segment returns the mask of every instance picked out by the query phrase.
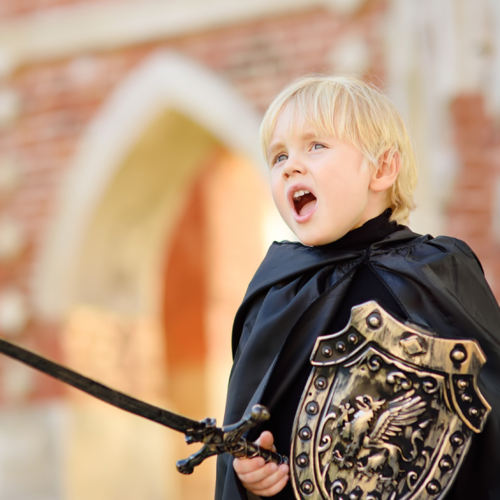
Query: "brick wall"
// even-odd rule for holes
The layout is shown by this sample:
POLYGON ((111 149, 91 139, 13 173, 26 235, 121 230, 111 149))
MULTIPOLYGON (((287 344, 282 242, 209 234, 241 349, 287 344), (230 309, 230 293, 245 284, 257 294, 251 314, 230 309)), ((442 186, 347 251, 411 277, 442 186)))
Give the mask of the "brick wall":
MULTIPOLYGON (((15 221, 25 233, 25 244, 15 258, 0 263, 0 289, 14 287, 24 293, 29 304, 33 259, 46 233, 47 225, 54 208, 55 196, 85 129, 111 93, 130 72, 156 50, 161 48, 175 50, 199 62, 227 80, 262 113, 274 95, 290 80, 306 73, 332 70, 331 52, 343 37, 357 33, 363 37, 369 50, 369 79, 380 85, 384 80, 383 24, 386 5, 384 1, 374 0, 366 3, 357 13, 347 16, 317 9, 297 14, 280 16, 148 44, 78 56, 72 58, 22 67, 5 83, 20 96, 20 112, 15 122, 0 130, 0 163, 5 159, 14 162, 20 173, 20 180, 16 189, 0 196, 1 215, 15 221)), ((498 146, 498 133, 484 112, 479 96, 463 96, 454 103, 452 110, 457 129, 457 145, 463 160, 463 168, 458 179, 454 200, 449 211, 451 233, 468 241, 483 261, 489 276, 497 276, 500 283, 500 266, 497 262, 498 248, 491 241, 491 176, 495 167, 492 158, 498 146)), ((59 326, 44 323, 32 316, 27 326, 18 339, 24 343, 60 359, 57 337, 59 326)), ((0 0, 0 16, 15 16, 64 4, 93 2, 80 0, 0 0)), ((45 378, 40 378, 30 398, 46 397, 57 393, 57 386, 45 378)), ((495 289, 500 295, 500 284, 495 289)))
MULTIPOLYGON (((14 18, 33 13, 42 13, 48 9, 81 4, 102 4, 104 0, 0 0, 0 18, 14 18)), ((122 0, 105 0, 106 3, 118 2, 122 0)))
POLYGON ((500 171, 500 129, 486 112, 484 100, 480 94, 462 95, 456 98, 451 106, 452 119, 454 124, 455 142, 461 165, 454 188, 453 195, 448 212, 450 234, 466 241, 476 253, 483 265, 487 277, 497 298, 500 298, 500 243, 493 238, 493 216, 495 179, 500 171))

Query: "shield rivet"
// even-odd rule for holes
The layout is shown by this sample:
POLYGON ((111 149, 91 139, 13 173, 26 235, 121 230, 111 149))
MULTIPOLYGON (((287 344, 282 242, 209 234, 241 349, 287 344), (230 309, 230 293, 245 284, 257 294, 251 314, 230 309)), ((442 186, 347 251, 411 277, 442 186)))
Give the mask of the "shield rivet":
POLYGON ((327 382, 326 378, 322 377, 318 377, 315 381, 315 387, 319 390, 324 390, 326 387, 327 386, 327 382))
POLYGON ((382 320, 381 315, 376 312, 374 312, 369 315, 367 319, 367 323, 370 328, 375 329, 379 328, 382 324, 382 320))
POLYGON ((350 334, 348 337, 348 342, 353 345, 356 345, 358 343, 359 339, 357 335, 355 334, 350 334))
POLYGON ((453 362, 462 363, 466 360, 467 356, 467 353, 462 345, 458 345, 451 351, 450 356, 453 362))
POLYGON ((450 437, 450 441, 452 445, 457 447, 462 445, 464 441, 464 438, 461 432, 456 432, 450 437))
POLYGON ((302 440, 308 440, 311 438, 312 434, 311 429, 308 427, 304 427, 299 431, 299 435, 302 440))
POLYGON ((440 493, 441 489, 440 483, 438 481, 434 480, 428 483, 426 488, 429 494, 434 495, 440 493))
POLYGON ((300 467, 307 467, 309 464, 309 459, 307 455, 308 454, 303 453, 296 458, 296 464, 300 467))
POLYGON ((479 412, 477 408, 473 407, 472 407, 470 408, 469 409, 469 415, 473 417, 474 417, 478 416, 479 412))
POLYGON ((346 348, 346 346, 344 342, 340 341, 338 343, 337 341, 336 347, 337 351, 341 352, 345 352, 346 348))
POLYGON ((323 356, 328 358, 332 356, 333 352, 333 351, 330 346, 325 346, 324 348, 323 346, 322 352, 323 356))
POLYGON ((466 402, 470 402, 472 401, 472 397, 469 395, 465 393, 464 392, 461 396, 462 401, 466 402))
POLYGON ((358 485, 355 490, 352 491, 349 495, 349 500, 360 500, 363 494, 363 492, 358 485))
POLYGON ((314 487, 311 481, 309 480, 305 480, 301 485, 301 489, 303 493, 308 494, 312 493, 314 489, 314 487))
POLYGON ((446 471, 451 470, 453 466, 453 462, 451 458, 447 455, 443 457, 439 463, 439 467, 444 471, 446 471))
POLYGON ((468 386, 468 382, 464 379, 459 379, 457 383, 458 388, 462 390, 466 389, 468 386))
POLYGON ((314 402, 310 402, 306 407, 306 412, 310 415, 316 415, 318 412, 319 408, 318 403, 314 402))

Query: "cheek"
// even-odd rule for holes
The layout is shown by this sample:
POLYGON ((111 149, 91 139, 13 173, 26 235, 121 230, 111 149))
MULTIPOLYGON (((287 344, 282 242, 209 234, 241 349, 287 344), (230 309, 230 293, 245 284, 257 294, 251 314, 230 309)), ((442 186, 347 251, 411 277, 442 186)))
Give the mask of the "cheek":
POLYGON ((362 168, 353 167, 353 171, 356 168, 356 171, 351 172, 351 175, 347 175, 342 178, 339 184, 338 189, 339 194, 344 198, 355 196, 359 196, 367 193, 370 181, 370 172, 367 170, 360 170, 362 168))
POLYGON ((286 206, 287 202, 283 187, 279 181, 279 179, 276 179, 271 173, 271 180, 270 184, 272 197, 276 206, 281 214, 285 209, 286 211, 286 206))

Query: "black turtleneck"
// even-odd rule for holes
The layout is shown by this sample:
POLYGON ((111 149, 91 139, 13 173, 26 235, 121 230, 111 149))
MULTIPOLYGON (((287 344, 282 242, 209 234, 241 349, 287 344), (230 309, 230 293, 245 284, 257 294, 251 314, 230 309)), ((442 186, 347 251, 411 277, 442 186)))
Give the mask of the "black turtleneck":
MULTIPOLYGON (((393 296, 372 269, 367 258, 362 265, 357 269, 351 286, 345 297, 338 315, 333 319, 328 332, 319 332, 318 335, 332 333, 342 330, 349 320, 351 308, 356 305, 375 299, 382 307, 401 319, 406 320, 406 316, 393 296)), ((289 456, 293 423, 300 399, 311 371, 311 366, 308 359, 303 365, 292 387, 272 410, 272 418, 266 428, 273 433, 277 451, 289 456)), ((365 250, 375 243, 382 240, 402 227, 388 220, 392 212, 388 209, 376 218, 370 220, 360 227, 351 231, 338 240, 323 246, 331 250, 365 250)), ((284 490, 272 498, 283 500, 295 500, 290 480, 284 490)), ((279 380, 279 373, 275 380, 279 380)))

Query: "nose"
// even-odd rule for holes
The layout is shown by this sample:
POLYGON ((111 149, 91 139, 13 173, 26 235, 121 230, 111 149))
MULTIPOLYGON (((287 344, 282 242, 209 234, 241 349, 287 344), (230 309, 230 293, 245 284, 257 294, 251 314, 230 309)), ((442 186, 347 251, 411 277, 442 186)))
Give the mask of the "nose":
POLYGON ((297 174, 302 175, 306 172, 306 167, 302 161, 297 158, 289 157, 282 171, 283 179, 288 180, 292 176, 297 174))

